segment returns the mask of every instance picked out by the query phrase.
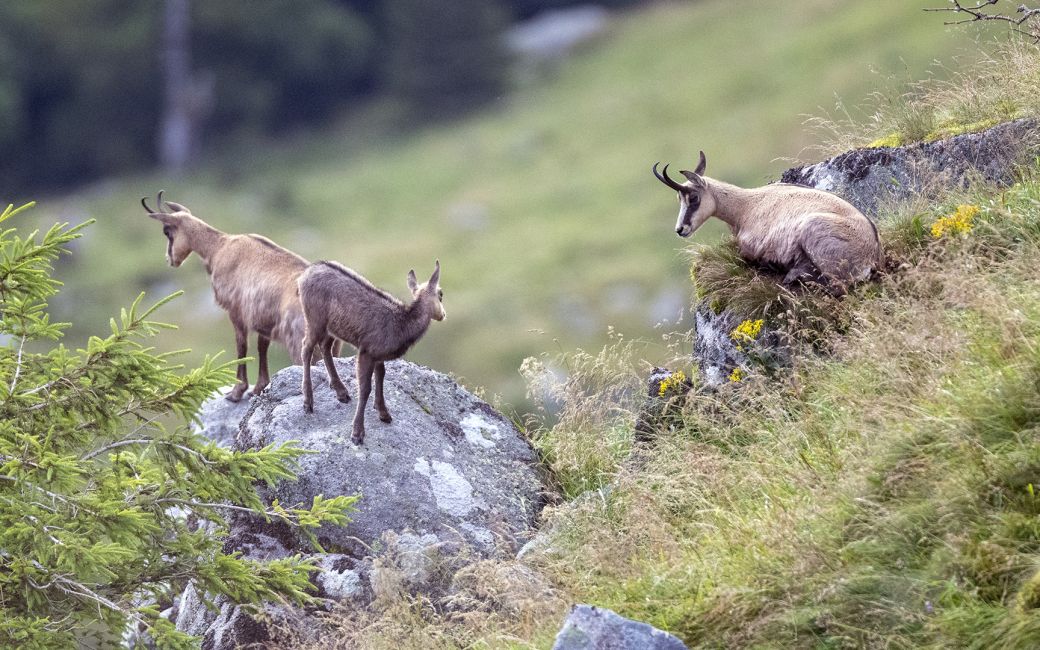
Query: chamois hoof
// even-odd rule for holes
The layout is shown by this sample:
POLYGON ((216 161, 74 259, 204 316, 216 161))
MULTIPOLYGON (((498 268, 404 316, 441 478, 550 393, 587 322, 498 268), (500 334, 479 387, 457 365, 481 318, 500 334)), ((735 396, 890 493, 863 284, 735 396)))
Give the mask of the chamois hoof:
POLYGON ((240 385, 241 387, 237 386, 224 396, 227 400, 235 403, 240 402, 242 398, 246 391, 246 387, 240 385))
POLYGON ((355 431, 351 439, 352 443, 357 446, 362 446, 364 438, 364 432, 359 433, 355 431))
POLYGON ((392 418, 389 412, 379 412, 379 420, 385 423, 392 423, 392 418))
POLYGON ((337 400, 342 403, 348 403, 351 399, 350 395, 345 392, 341 394, 337 392, 337 400))

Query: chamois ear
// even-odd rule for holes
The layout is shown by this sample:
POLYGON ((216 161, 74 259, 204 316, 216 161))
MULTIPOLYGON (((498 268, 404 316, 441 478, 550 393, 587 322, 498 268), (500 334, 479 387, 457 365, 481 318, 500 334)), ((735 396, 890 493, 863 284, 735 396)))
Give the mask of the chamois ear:
POLYGON ((410 270, 407 275, 407 285, 411 292, 414 293, 418 291, 418 285, 416 277, 414 270, 410 270))
POLYGON ((431 287, 436 287, 439 282, 440 270, 439 259, 435 261, 435 269, 427 285, 431 287))
POLYGON ((168 201, 164 201, 166 207, 170 209, 171 212, 185 212, 191 214, 190 210, 184 206, 180 204, 168 201))

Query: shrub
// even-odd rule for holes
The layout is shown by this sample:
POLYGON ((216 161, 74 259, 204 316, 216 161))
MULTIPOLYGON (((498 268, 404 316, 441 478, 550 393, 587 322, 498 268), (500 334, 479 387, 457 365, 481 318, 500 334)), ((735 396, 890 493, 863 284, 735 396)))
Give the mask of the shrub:
MULTIPOLYGON (((345 523, 356 497, 339 497, 300 506, 264 505, 254 484, 292 478, 293 461, 306 452, 290 444, 253 451, 229 451, 197 436, 187 426, 202 401, 231 380, 229 366, 207 358, 201 367, 182 374, 170 354, 160 354, 140 342, 171 326, 150 319, 172 296, 142 310, 140 296, 111 323, 108 337, 91 337, 83 349, 73 350, 57 343, 67 323, 50 323, 45 306, 61 284, 50 276, 51 264, 87 224, 74 227, 54 225, 37 242, 37 233, 21 238, 13 228, 0 229, 0 338, 9 342, 0 351, 0 647, 73 647, 80 643, 111 647, 130 623, 163 647, 189 647, 192 641, 159 614, 160 606, 191 581, 202 591, 248 605, 280 597, 296 603, 308 602, 308 573, 314 566, 298 556, 262 563, 223 551, 224 512, 232 511, 279 519, 306 532, 324 522, 345 523), (210 523, 210 533, 192 524, 200 520, 210 523)), ((9 207, 0 214, 0 225, 22 210, 9 207)))

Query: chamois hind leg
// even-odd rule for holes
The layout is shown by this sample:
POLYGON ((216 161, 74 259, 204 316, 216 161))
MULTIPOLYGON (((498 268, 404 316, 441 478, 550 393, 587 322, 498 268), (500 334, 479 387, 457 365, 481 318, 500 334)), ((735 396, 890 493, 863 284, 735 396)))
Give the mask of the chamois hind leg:
POLYGON ((330 381, 330 386, 335 392, 339 401, 346 404, 350 399, 348 390, 341 379, 336 368, 332 352, 333 347, 337 341, 331 336, 326 336, 321 345, 321 349, 326 368, 330 381))
MULTIPOLYGON (((313 413, 313 393, 311 375, 311 364, 303 363, 303 376, 302 389, 304 400, 304 411, 308 413, 313 413)), ((314 352, 317 342, 317 336, 313 334, 308 330, 302 346, 302 359, 310 359, 314 352)))
POLYGON ((812 262, 819 271, 820 281, 829 293, 837 297, 844 296, 847 292, 848 286, 855 281, 848 239, 839 228, 831 227, 820 227, 817 233, 806 244, 806 251, 812 262))
POLYGON ((808 257, 803 255, 788 271, 783 280, 784 286, 790 286, 804 278, 810 278, 814 277, 815 267, 808 257))
POLYGON ((257 380, 253 387, 252 394, 257 396, 270 384, 268 362, 268 350, 270 343, 270 338, 259 333, 257 346, 258 352, 258 361, 259 367, 257 380))
POLYGON ((384 398, 385 363, 381 361, 375 364, 374 372, 375 396, 375 404, 379 414, 379 419, 386 424, 392 422, 392 418, 386 406, 384 398))
POLYGON ((238 382, 226 396, 229 401, 236 402, 240 401, 248 388, 248 383, 247 370, 245 362, 241 361, 247 354, 248 331, 242 322, 232 317, 232 324, 235 330, 237 357, 240 361, 237 368, 237 376, 238 382))
POLYGON ((360 446, 363 442, 365 433, 364 422, 364 411, 371 391, 372 377, 375 364, 371 357, 359 350, 357 357, 357 375, 359 395, 353 425, 352 442, 360 446))

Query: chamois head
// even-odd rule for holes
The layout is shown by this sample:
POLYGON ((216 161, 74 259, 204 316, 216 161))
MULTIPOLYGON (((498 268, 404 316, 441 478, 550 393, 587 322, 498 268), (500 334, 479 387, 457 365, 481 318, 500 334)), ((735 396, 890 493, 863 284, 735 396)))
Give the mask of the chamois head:
POLYGON ((442 303, 443 291, 439 285, 439 279, 440 271, 439 260, 435 260, 435 269, 429 281, 419 285, 413 269, 407 273, 407 285, 412 293, 413 299, 417 302, 421 301, 434 320, 441 321, 447 317, 442 303))
POLYGON ((185 206, 176 203, 163 200, 163 191, 159 191, 156 202, 158 211, 154 211, 147 205, 146 197, 141 199, 141 204, 150 217, 159 221, 163 224, 163 233, 168 239, 166 258, 171 267, 179 267, 192 252, 192 248, 189 232, 194 224, 198 221, 185 206))
POLYGON ((699 163, 695 171, 681 170, 681 174, 686 177, 687 182, 681 184, 670 178, 667 173, 667 163, 660 174, 657 170, 658 162, 653 167, 653 174, 664 184, 677 192, 680 208, 675 231, 681 237, 688 237, 702 225, 706 219, 714 214, 716 209, 716 204, 712 193, 708 191, 703 176, 706 166, 705 154, 701 150, 699 163))

